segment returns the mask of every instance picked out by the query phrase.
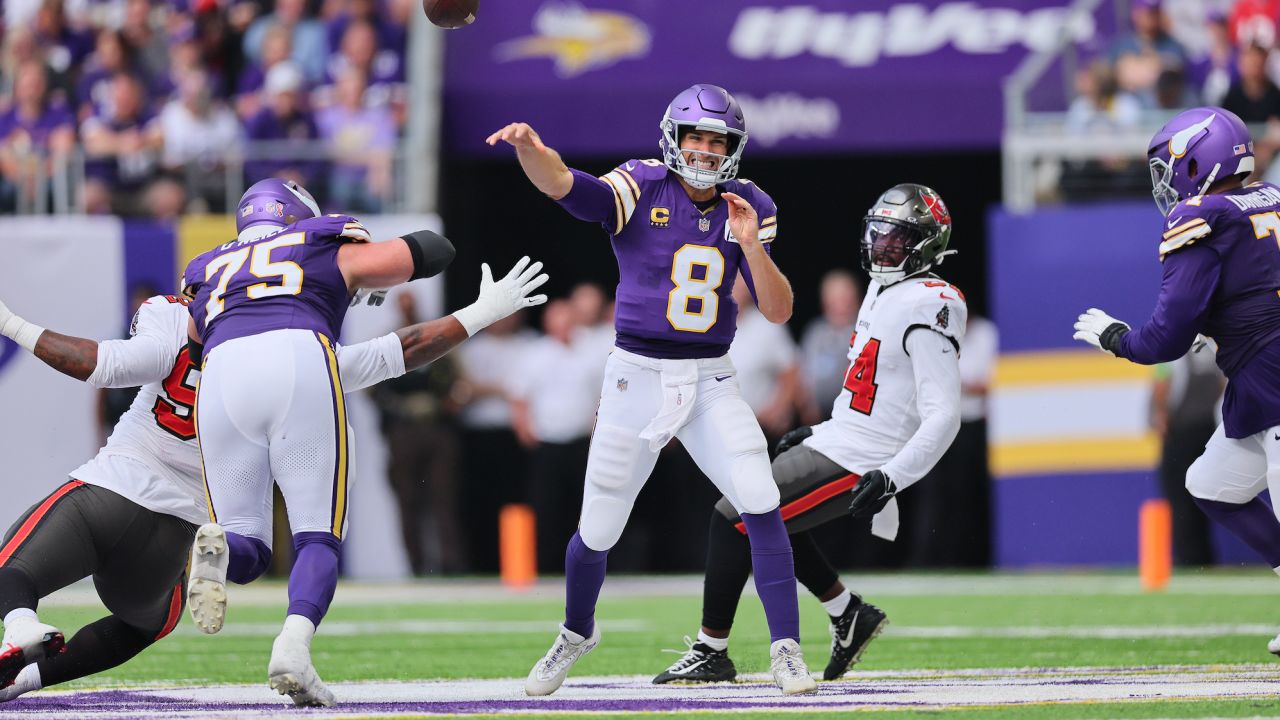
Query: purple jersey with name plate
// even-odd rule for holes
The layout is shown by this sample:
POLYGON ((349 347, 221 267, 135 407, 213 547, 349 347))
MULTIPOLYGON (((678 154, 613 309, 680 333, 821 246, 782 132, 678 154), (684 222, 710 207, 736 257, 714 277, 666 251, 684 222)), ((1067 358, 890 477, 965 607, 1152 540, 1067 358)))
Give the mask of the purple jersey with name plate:
POLYGON ((1168 214, 1159 248, 1163 269, 1162 287, 1151 319, 1122 338, 1118 355, 1145 364, 1175 360, 1188 350, 1197 332, 1213 339, 1218 346, 1217 363, 1228 379, 1223 408, 1224 430, 1229 438, 1242 438, 1280 424, 1280 187, 1267 183, 1255 183, 1244 187, 1183 200, 1168 214))
POLYGON ((599 221, 610 234, 619 269, 615 315, 618 347, 644 356, 659 358, 700 358, 724 356, 735 335, 738 309, 731 292, 739 271, 743 274, 754 297, 755 290, 745 258, 727 226, 729 204, 717 195, 726 191, 740 195, 756 209, 760 225, 759 237, 767 253, 776 233, 776 207, 770 196, 748 180, 732 180, 718 185, 716 200, 701 208, 693 202, 677 177, 661 161, 630 160, 598 179, 575 170, 575 187, 559 202, 578 218, 599 221), (608 188, 607 194, 586 185, 601 182, 608 188))
POLYGON ((206 353, 227 340, 283 329, 301 329, 316 331, 336 342, 351 297, 336 260, 341 244, 359 241, 350 237, 368 234, 352 216, 334 215, 305 219, 284 228, 277 233, 254 240, 228 242, 193 259, 184 272, 185 294, 192 299, 189 308, 203 339, 206 353))

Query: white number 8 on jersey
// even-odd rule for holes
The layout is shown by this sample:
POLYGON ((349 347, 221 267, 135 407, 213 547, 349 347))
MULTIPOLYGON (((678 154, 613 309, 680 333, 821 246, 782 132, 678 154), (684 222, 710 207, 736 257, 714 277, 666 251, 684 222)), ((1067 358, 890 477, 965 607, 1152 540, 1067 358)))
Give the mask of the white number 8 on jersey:
POLYGON ((691 244, 686 244, 674 253, 671 278, 675 286, 669 294, 667 318, 672 327, 681 331, 705 333, 716 323, 718 313, 719 297, 715 291, 721 286, 724 277, 725 265, 723 256, 717 248, 691 244))

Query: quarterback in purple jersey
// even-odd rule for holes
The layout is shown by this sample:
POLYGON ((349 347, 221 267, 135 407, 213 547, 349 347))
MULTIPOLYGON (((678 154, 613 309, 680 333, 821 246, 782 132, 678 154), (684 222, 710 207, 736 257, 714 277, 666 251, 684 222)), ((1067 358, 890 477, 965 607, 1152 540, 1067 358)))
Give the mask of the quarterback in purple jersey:
POLYGON ((621 278, 616 290, 616 349, 610 356, 589 454, 580 523, 566 550, 566 617, 552 649, 532 668, 525 685, 529 695, 548 695, 560 687, 572 665, 598 644, 600 635, 594 616, 609 549, 615 544, 663 446, 675 436, 741 516, 749 533, 756 583, 771 630, 771 673, 785 694, 816 691, 800 652, 796 585, 790 545, 779 510, 779 494, 771 473, 763 433, 739 392, 735 372, 726 354, 734 336, 737 308, 731 290, 738 275, 742 274, 763 316, 775 323, 786 322, 792 311, 791 287, 768 254, 777 231, 777 209, 767 193, 737 175, 748 135, 738 102, 724 88, 700 83, 675 96, 660 123, 662 159, 631 159, 600 177, 568 167, 528 124, 513 123, 487 138, 490 146, 502 141, 515 147, 520 164, 533 184, 577 219, 601 224, 610 235, 621 278))
MULTIPOLYGON (((1185 354, 1200 335, 1217 343, 1217 363, 1228 379, 1222 410, 1223 421, 1187 474, 1185 485, 1199 507, 1256 551, 1280 574, 1280 520, 1257 495, 1269 487, 1273 498, 1280 497, 1280 247, 1280 187, 1264 182, 1244 184, 1254 169, 1254 146, 1246 126, 1234 113, 1218 107, 1201 107, 1181 112, 1152 137, 1148 151, 1155 201, 1166 218, 1157 252, 1163 267, 1162 285, 1151 320, 1135 329, 1095 308, 1079 316, 1074 337, 1115 355, 1142 364, 1169 362, 1185 354)), ((1271 652, 1280 654, 1280 637, 1270 643, 1271 652)))
MULTIPOLYGON (((225 581, 249 582, 265 570, 270 553, 272 484, 278 485, 285 500, 297 556, 290 575, 288 616, 273 646, 268 672, 271 687, 302 705, 332 705, 334 698, 311 666, 310 641, 332 599, 337 581, 339 546, 344 535, 350 490, 348 425, 334 345, 352 294, 360 288, 382 288, 440 273, 453 258, 453 247, 445 238, 424 229, 383 243, 371 243, 363 225, 348 216, 322 216, 311 194, 293 182, 269 178, 249 188, 237 208, 237 238, 194 259, 183 274, 191 312, 191 336, 204 345, 195 414, 210 522, 195 531, 187 603, 199 629, 210 634, 222 629, 226 607, 225 581)), ((492 307, 472 306, 452 315, 469 336, 495 319, 492 307)), ((539 262, 523 271, 531 278, 542 268, 539 262)))

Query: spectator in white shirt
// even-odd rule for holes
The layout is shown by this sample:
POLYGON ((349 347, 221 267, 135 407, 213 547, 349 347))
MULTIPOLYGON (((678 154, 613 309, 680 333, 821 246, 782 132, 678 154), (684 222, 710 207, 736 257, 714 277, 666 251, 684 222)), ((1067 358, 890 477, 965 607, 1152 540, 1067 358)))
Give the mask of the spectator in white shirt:
POLYGON ((734 287, 733 295, 739 307, 736 336, 729 350, 729 355, 737 372, 737 378, 743 399, 753 410, 770 444, 793 427, 794 411, 799 385, 799 366, 796 346, 784 325, 773 324, 758 312, 744 281, 739 277, 734 287))
POLYGON ((543 314, 544 336, 528 345, 520 373, 511 386, 513 423, 518 439, 531 454, 528 469, 527 497, 535 512, 537 533, 537 563, 541 569, 559 569, 563 560, 563 547, 576 528, 586 467, 589 439, 599 398, 607 352, 577 340, 574 310, 567 300, 557 300, 548 304, 543 314))
POLYGON ((509 397, 511 386, 521 372, 533 334, 523 327, 523 314, 518 313, 490 326, 455 351, 462 379, 455 386, 456 400, 463 408, 459 417, 462 426, 464 479, 461 485, 461 503, 464 530, 473 572, 497 573, 498 569, 498 516, 502 505, 522 500, 526 454, 517 442, 513 429, 509 397))
POLYGON ((863 293, 860 285, 852 274, 844 270, 831 270, 823 277, 820 287, 822 315, 809 323, 803 333, 800 346, 802 384, 805 394, 800 405, 803 423, 811 425, 829 419, 834 401, 842 389, 845 372, 849 363, 848 354, 863 293))
POLYGON ((231 109, 212 98, 207 73, 201 70, 188 71, 179 81, 178 97, 165 104, 159 118, 160 133, 163 139, 162 163, 166 170, 185 175, 189 195, 198 195, 215 205, 225 201, 223 159, 228 150, 238 146, 242 136, 239 120, 231 109))

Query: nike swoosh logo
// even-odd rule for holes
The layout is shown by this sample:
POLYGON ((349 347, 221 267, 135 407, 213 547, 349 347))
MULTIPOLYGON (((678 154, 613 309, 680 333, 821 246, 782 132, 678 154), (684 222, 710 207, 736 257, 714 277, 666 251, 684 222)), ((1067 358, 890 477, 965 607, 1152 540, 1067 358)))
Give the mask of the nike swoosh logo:
POLYGON ((732 376, 725 375, 727 376, 719 376, 715 377, 716 382, 721 382, 731 377, 732 376))
POLYGON ((632 171, 634 168, 634 164, 629 162, 625 165, 627 171, 632 171))
POLYGON ((941 299, 954 301, 957 299, 955 298, 946 296, 945 294, 940 292, 939 296, 941 299))
POLYGON ((850 624, 849 629, 845 637, 838 639, 838 642, 841 647, 846 649, 851 646, 853 639, 853 634, 855 629, 857 617, 861 610, 855 612, 855 616, 850 624))
POLYGON ((708 661, 704 659, 699 661, 688 667, 674 672, 671 674, 686 674, 691 672, 708 661))
POLYGON ((1181 215, 1178 219, 1170 220, 1167 224, 1167 229, 1171 229, 1181 222, 1182 218, 1181 215))

